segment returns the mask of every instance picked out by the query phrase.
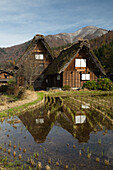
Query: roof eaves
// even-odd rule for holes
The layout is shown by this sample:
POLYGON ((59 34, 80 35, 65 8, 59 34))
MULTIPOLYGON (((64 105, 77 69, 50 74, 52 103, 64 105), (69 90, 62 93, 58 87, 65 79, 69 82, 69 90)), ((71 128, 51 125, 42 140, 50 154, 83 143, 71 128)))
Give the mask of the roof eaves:
POLYGON ((48 75, 59 74, 63 71, 65 70, 65 69, 73 59, 76 55, 78 52, 78 50, 80 47, 78 43, 74 44, 72 46, 65 49, 61 51, 59 55, 51 64, 48 68, 46 73, 44 74, 48 75))
POLYGON ((77 54, 73 54, 75 55, 68 61, 70 62, 67 62, 59 72, 59 74, 65 70, 69 65, 70 63, 75 57, 79 52, 81 48, 79 48, 76 53, 77 54))
POLYGON ((45 47, 48 51, 52 58, 53 60, 54 58, 54 56, 52 51, 50 47, 44 39, 43 39, 42 43, 43 43, 45 47))

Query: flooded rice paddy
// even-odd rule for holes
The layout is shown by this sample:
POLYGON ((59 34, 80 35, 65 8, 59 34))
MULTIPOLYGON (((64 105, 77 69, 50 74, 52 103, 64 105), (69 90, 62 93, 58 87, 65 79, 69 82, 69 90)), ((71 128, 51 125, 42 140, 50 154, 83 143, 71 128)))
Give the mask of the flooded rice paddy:
POLYGON ((72 113, 71 113, 61 106, 59 101, 53 106, 45 103, 45 105, 31 112, 27 112, 17 117, 18 116, 11 117, 0 121, 0 157, 4 158, 3 163, 10 162, 9 167, 13 164, 13 167, 17 168, 17 166, 23 166, 23 169, 29 169, 29 167, 36 169, 38 162, 41 162, 43 170, 47 164, 50 166, 52 170, 57 169, 61 170, 63 169, 92 170, 109 169, 113 169, 113 125, 106 117, 90 108, 90 106, 88 105, 81 104, 81 112, 78 110, 72 113))

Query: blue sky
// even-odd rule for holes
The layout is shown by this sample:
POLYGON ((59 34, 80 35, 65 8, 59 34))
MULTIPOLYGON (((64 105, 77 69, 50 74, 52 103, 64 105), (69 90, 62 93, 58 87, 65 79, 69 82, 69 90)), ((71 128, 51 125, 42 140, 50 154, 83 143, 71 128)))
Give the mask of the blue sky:
POLYGON ((51 34, 55 34, 63 32, 69 33, 74 32, 83 27, 88 26, 95 26, 106 29, 111 30, 113 30, 113 0, 4 0, 0 1, 0 47, 6 47, 19 44, 27 41, 33 38, 35 34, 39 33, 45 35, 51 34))

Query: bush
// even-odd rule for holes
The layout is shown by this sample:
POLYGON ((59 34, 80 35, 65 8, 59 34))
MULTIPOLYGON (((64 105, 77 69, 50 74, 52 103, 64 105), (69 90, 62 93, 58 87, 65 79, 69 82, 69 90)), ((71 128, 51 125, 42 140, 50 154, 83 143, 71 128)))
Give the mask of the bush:
POLYGON ((107 78, 99 78, 97 81, 97 86, 98 90, 105 90, 106 91, 113 90, 113 84, 111 80, 107 78))
POLYGON ((6 92, 8 87, 7 85, 1 85, 0 88, 0 92, 6 92))
POLYGON ((62 88, 62 90, 70 90, 71 87, 68 85, 64 85, 62 88))
POLYGON ((20 99, 23 99, 25 92, 25 88, 23 87, 24 88, 20 88, 19 91, 18 96, 16 96, 20 99))
POLYGON ((25 89, 29 90, 34 91, 34 87, 31 85, 29 85, 25 87, 27 88, 25 89))
POLYGON ((97 82, 95 81, 87 81, 87 82, 83 84, 83 88, 86 88, 90 90, 96 90, 97 88, 97 82))
POLYGON ((99 90, 103 90, 108 91, 113 90, 113 84, 111 80, 107 78, 100 78, 96 80, 98 81, 97 82, 95 81, 87 81, 87 82, 83 84, 83 88, 86 88, 90 90, 97 90, 95 89, 99 90))
POLYGON ((16 80, 15 79, 11 79, 8 81, 8 85, 12 85, 16 84, 16 80))
POLYGON ((18 87, 15 83, 14 85, 10 84, 12 85, 8 85, 7 92, 8 95, 13 95, 17 97, 19 92, 19 85, 18 87))

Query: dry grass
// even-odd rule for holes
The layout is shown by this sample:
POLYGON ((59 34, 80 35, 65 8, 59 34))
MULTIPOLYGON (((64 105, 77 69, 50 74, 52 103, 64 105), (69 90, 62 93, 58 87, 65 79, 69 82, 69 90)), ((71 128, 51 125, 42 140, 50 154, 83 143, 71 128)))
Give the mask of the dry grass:
POLYGON ((37 99, 37 93, 33 91, 27 90, 26 89, 24 96, 23 94, 23 99, 21 99, 15 102, 9 103, 8 102, 5 98, 5 101, 3 98, 3 105, 0 101, 0 112, 1 112, 10 108, 16 107, 22 105, 33 101, 37 99))

